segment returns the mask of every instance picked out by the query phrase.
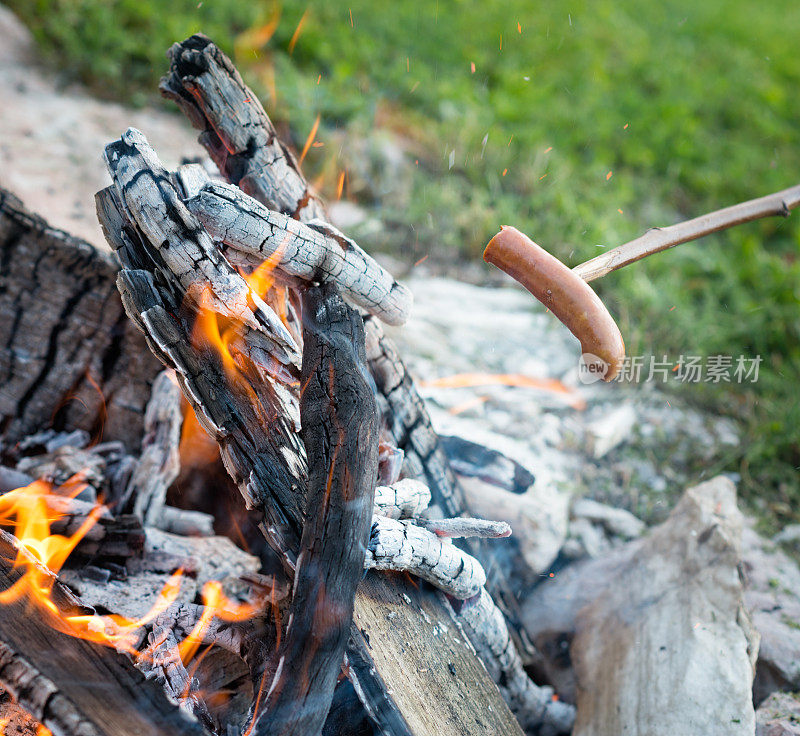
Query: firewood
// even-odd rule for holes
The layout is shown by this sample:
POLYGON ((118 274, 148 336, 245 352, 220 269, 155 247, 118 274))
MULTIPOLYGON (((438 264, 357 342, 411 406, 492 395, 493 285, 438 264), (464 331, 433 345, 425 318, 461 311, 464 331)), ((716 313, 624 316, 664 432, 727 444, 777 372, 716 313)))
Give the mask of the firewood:
MULTIPOLYGON (((123 250, 122 259, 129 267, 123 270, 119 280, 123 301, 132 319, 146 332, 151 349, 166 363, 174 367, 183 390, 206 427, 218 440, 225 463, 249 504, 265 517, 261 526, 271 544, 281 555, 289 570, 297 560, 303 515, 301 505, 306 489, 305 451, 302 447, 295 449, 297 440, 292 421, 279 402, 269 374, 243 359, 236 379, 227 375, 218 355, 191 342, 194 303, 183 296, 183 284, 198 283, 187 273, 178 278, 159 256, 161 241, 151 242, 137 224, 131 210, 142 213, 133 200, 126 206, 119 190, 101 192, 99 211, 111 244, 123 250), (148 272, 135 267, 149 265, 155 271, 158 281, 148 272)), ((351 627, 348 655, 351 676, 378 725, 391 733, 409 733, 408 719, 415 720, 410 709, 421 707, 421 703, 406 700, 401 714, 396 705, 398 695, 389 695, 371 656, 376 641, 387 639, 392 660, 399 658, 403 646, 393 622, 371 618, 374 636, 351 627)), ((123 144, 113 144, 107 160, 113 173, 119 165, 125 173, 116 179, 115 189, 125 188, 135 175, 133 163, 144 168, 155 158, 151 151, 140 154, 146 144, 135 134, 128 133, 123 144)), ((481 705, 481 713, 487 703, 500 732, 515 733, 518 727, 495 690, 484 688, 488 698, 481 705)), ((455 698, 466 707, 447 726, 453 734, 463 731, 464 723, 471 718, 469 699, 443 693, 440 699, 455 698)), ((463 648, 446 656, 460 668, 474 671, 468 661, 475 655, 463 648)), ((170 192, 164 200, 175 206, 182 222, 194 227, 192 216, 170 192)), ((245 327, 230 347, 242 346, 242 358, 248 357, 246 341, 258 333, 245 327)), ((418 678, 418 692, 426 689, 427 674, 411 670, 405 673, 406 682, 418 678)), ((425 639, 437 638, 427 620, 414 623, 424 630, 417 635, 425 639)), ((363 614, 375 604, 360 593, 356 600, 356 609, 363 614)), ((450 689, 459 693, 467 684, 457 678, 447 678, 450 689)), ((169 215, 165 205, 161 213, 154 208, 148 214, 162 222, 169 215)), ((187 263, 180 254, 171 254, 171 263, 187 263)), ((161 175, 158 179, 163 192, 171 180, 161 175)), ((181 250, 179 238, 168 247, 181 250)), ((199 237, 189 247, 196 247, 199 237)))
POLYGON ((180 389, 172 371, 162 371, 154 381, 150 400, 145 411, 144 432, 141 455, 128 485, 127 495, 133 502, 133 512, 147 525, 156 525, 161 516, 166 500, 167 489, 179 474, 180 464, 178 449, 182 421, 180 389))
POLYGON ((311 190, 299 172, 299 167, 293 153, 281 141, 271 122, 251 90, 247 88, 230 60, 205 36, 198 34, 174 45, 168 52, 171 62, 170 73, 162 79, 160 87, 163 94, 178 103, 194 127, 201 131, 200 140, 226 179, 271 209, 305 221, 325 216, 322 203, 311 190))
POLYGON ((332 226, 318 220, 304 224, 284 214, 270 210, 234 186, 217 182, 210 182, 185 204, 212 236, 231 248, 253 257, 259 262, 274 258, 278 269, 305 280, 334 281, 345 295, 357 305, 386 322, 395 325, 405 322, 410 312, 412 297, 410 291, 398 282, 359 247, 356 243, 332 226))
POLYGON ((375 491, 374 514, 392 519, 400 519, 418 516, 429 506, 431 499, 431 493, 427 486, 419 481, 407 478, 387 486, 378 486, 375 491))
MULTIPOLYGON (((323 204, 310 189, 291 154, 280 141, 271 122, 253 93, 244 84, 228 58, 206 36, 196 35, 170 49, 171 71, 161 82, 162 93, 178 102, 195 127, 202 131, 199 138, 226 178, 262 204, 304 222, 326 218, 323 204)), ((365 320, 368 364, 378 390, 379 411, 393 443, 405 453, 404 471, 407 476, 424 480, 431 490, 435 507, 447 516, 459 516, 467 510, 464 495, 457 483, 421 398, 396 348, 384 334, 380 323, 373 317, 365 320)), ((503 611, 517 630, 519 617, 516 602, 509 586, 485 547, 472 543, 466 547, 488 565, 493 590, 499 595, 503 611)), ((361 671, 361 697, 384 729, 401 728, 408 711, 401 717, 395 708, 387 707, 385 691, 363 687, 370 680, 370 673, 361 671), (380 708, 395 715, 382 720, 376 716, 380 708), (373 693, 381 706, 377 709, 371 698, 373 693)), ((403 648, 396 634, 378 617, 385 638, 403 648)), ((357 618, 360 605, 367 603, 361 595, 356 601, 357 618)), ((355 653, 351 645, 349 656, 353 665, 355 653)), ((356 639, 352 644, 364 648, 364 642, 356 639)), ((362 657, 367 663, 372 657, 362 657)))
POLYGON ((147 351, 143 338, 127 320, 114 284, 117 267, 112 258, 83 241, 48 226, 42 219, 28 212, 14 196, 0 188, 0 371, 5 377, 0 399, 0 438, 5 454, 22 438, 48 427, 86 430, 109 439, 122 439, 131 450, 138 448, 149 383, 159 370, 159 363, 147 351))
POLYGON ((368 548, 367 567, 379 570, 392 570, 409 572, 428 581, 451 596, 461 600, 475 596, 486 582, 486 574, 479 562, 453 544, 445 543, 433 533, 409 521, 376 517, 373 521, 368 548))

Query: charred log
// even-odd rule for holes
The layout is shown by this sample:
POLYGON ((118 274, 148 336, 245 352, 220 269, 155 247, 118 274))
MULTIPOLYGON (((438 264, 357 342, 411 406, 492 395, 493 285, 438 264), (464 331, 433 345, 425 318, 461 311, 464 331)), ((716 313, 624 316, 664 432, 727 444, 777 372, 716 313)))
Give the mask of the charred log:
POLYGON ((265 711, 254 730, 258 734, 319 734, 328 714, 347 643, 357 586, 361 578, 371 519, 378 462, 378 425, 372 389, 366 377, 363 323, 361 317, 344 303, 333 285, 311 288, 303 298, 304 340, 301 407, 302 435, 308 458, 316 459, 309 469, 307 505, 294 586, 290 623, 279 656, 278 670, 268 693, 265 711))
MULTIPOLYGON (((199 724, 168 700, 161 688, 149 681, 123 656, 110 649, 61 633, 43 616, 31 616, 26 601, 22 600, 0 606, 0 684, 36 719, 56 734, 87 736, 139 736, 143 734, 201 736, 206 733, 199 724)), ((8 534, 0 537, 0 590, 10 587, 18 577, 9 564, 18 552, 9 541, 8 534)), ((63 600, 76 601, 63 587, 63 600)))
POLYGON ((43 219, 26 211, 17 198, 0 188, 0 394, 0 442, 7 453, 22 438, 48 427, 85 430, 108 439, 121 439, 133 451, 139 446, 145 404, 149 395, 149 385, 159 370, 158 362, 147 351, 142 337, 127 320, 114 284, 117 267, 113 260, 90 244, 48 226, 43 219))

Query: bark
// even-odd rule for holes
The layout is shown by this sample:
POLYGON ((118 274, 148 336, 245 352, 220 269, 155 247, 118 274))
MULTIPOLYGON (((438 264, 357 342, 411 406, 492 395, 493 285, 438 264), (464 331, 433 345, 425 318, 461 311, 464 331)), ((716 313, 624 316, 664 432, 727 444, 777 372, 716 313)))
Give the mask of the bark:
POLYGON ((6 451, 26 436, 48 427, 70 430, 80 428, 108 439, 122 440, 131 449, 137 448, 141 438, 144 409, 149 393, 149 386, 160 366, 145 347, 144 340, 127 320, 114 284, 116 267, 111 258, 87 243, 48 226, 44 220, 26 211, 17 198, 0 188, 0 440, 6 451))

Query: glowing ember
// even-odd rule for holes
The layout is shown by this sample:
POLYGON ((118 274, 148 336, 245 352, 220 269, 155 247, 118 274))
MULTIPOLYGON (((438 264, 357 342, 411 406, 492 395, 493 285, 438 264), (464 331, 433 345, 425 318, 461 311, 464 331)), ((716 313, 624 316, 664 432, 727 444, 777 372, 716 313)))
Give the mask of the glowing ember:
POLYGON ((320 115, 318 114, 303 148, 301 154, 299 158, 299 163, 302 163, 309 149, 315 138, 318 128, 320 120, 320 115))
POLYGON ((462 373, 426 381, 419 381, 422 386, 433 388, 467 388, 483 386, 498 385, 536 389, 564 395, 569 399, 569 405, 576 409, 581 410, 585 409, 585 401, 572 390, 556 379, 542 378, 519 374, 462 373))

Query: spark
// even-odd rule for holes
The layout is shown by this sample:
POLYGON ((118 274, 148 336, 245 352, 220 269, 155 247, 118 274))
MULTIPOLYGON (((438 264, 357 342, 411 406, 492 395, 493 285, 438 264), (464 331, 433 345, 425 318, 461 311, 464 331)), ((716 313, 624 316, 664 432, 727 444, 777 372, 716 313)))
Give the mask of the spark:
POLYGON ((290 55, 293 53, 295 46, 298 40, 310 10, 308 7, 304 12, 298 24, 290 41, 288 46, 288 50, 290 55))
POLYGON ((606 180, 608 181, 612 177, 613 173, 614 172, 610 171, 606 174, 606 180))
POLYGON ((627 124, 626 122, 623 127, 623 130, 627 129, 629 126, 628 122, 627 124))
POLYGON ((617 210, 619 213, 620 214, 624 214, 622 209, 618 208, 617 210))
POLYGON ((345 180, 345 172, 344 170, 340 172, 338 179, 336 193, 336 198, 337 200, 341 199, 342 194, 345 180))
POLYGON ((476 71, 476 66, 474 62, 470 62, 470 66, 471 74, 474 74, 476 71))
POLYGON ((505 168, 502 173, 502 176, 505 177, 509 169, 505 168))
POLYGON ((418 266, 421 264, 428 258, 429 254, 425 254, 425 255, 415 262, 414 267, 418 266))
POLYGON ((350 23, 351 27, 354 27, 353 17, 351 8, 349 8, 349 13, 350 23))
POLYGON ((667 311, 673 311, 676 307, 676 305, 674 305, 667 311))
POLYGON ((303 148, 299 159, 299 163, 302 163, 305 157, 313 142, 317 132, 320 120, 320 114, 318 114, 303 148))
POLYGON ((319 85, 321 81, 321 74, 319 74, 317 81, 317 85, 319 85))
POLYGON ((552 146, 551 146, 546 149, 545 149, 544 153, 546 154, 552 151, 552 146))
POLYGON ((522 34, 522 27, 520 22, 518 20, 517 25, 518 33, 521 34, 522 34))

